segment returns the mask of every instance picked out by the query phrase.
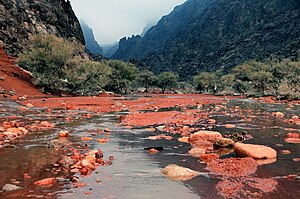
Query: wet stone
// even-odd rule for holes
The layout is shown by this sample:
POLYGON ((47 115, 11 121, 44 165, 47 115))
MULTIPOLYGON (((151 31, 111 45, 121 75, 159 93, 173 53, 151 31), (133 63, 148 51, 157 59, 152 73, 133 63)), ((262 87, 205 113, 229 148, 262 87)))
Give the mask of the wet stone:
POLYGON ((5 184, 2 189, 3 191, 7 192, 14 191, 22 189, 22 187, 14 185, 15 184, 5 184))
POLYGON ((217 140, 214 142, 214 147, 218 148, 227 147, 233 147, 233 146, 235 142, 233 140, 226 138, 222 138, 217 140))

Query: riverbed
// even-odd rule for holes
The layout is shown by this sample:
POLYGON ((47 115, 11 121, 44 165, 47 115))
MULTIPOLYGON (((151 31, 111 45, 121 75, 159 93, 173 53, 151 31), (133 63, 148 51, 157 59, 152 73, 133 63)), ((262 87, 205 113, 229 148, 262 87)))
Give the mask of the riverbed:
MULTIPOLYGON (((131 113, 130 107, 118 111, 102 113, 97 113, 87 110, 52 109, 51 113, 47 113, 46 108, 33 107, 20 111, 21 104, 8 100, 2 100, 0 110, 1 122, 11 120, 27 123, 31 123, 36 120, 41 121, 48 121, 54 124, 55 128, 39 131, 34 131, 10 144, 14 145, 0 149, 0 188, 7 184, 14 184, 22 188, 20 190, 8 192, 0 192, 0 198, 126 198, 223 198, 227 196, 217 187, 224 179, 208 170, 205 163, 198 158, 190 156, 188 152, 191 148, 191 144, 178 142, 179 135, 165 132, 162 127, 165 124, 155 124, 147 126, 131 126, 121 123, 121 118, 131 113), (76 148, 82 151, 101 149, 106 160, 113 155, 112 164, 98 167, 91 175, 83 176, 78 173, 73 174, 86 186, 76 188, 70 180, 73 175, 63 170, 59 162, 62 156, 68 155, 68 148, 76 148), (172 181, 161 174, 161 169, 170 164, 177 164, 200 172, 199 176, 187 181, 172 181), (58 149, 49 145, 51 141, 58 138, 57 133, 62 130, 67 131, 71 134, 67 139, 67 148, 62 147, 58 149), (59 180, 51 187, 37 187, 34 182, 48 177, 54 177, 59 180), (172 140, 151 140, 147 137, 162 134, 173 136, 172 140), (164 149, 155 154, 149 154, 145 147, 161 147, 164 149), (109 140, 105 143, 100 143, 95 140, 105 137, 109 140), (96 133, 100 129, 109 129, 109 133, 96 133), (82 141, 81 137, 90 137, 94 139, 87 141, 82 141), (32 178, 24 180, 24 174, 28 174, 32 178), (85 117, 88 113, 92 117, 85 117), (149 128, 156 129, 149 132, 149 128)), ((243 142, 270 146, 278 152, 278 156, 275 162, 259 166, 257 172, 250 178, 263 179, 270 179, 277 182, 276 188, 271 191, 244 186, 242 192, 258 193, 254 195, 245 195, 260 198, 300 198, 299 186, 300 162, 295 160, 300 157, 300 144, 284 142, 287 132, 300 133, 299 125, 290 123, 285 120, 294 116, 300 116, 300 106, 296 104, 291 105, 287 103, 268 103, 245 99, 226 99, 226 103, 222 103, 221 110, 217 109, 218 105, 213 103, 206 103, 201 106, 191 106, 184 109, 180 108, 179 113, 188 109, 207 113, 209 117, 217 121, 213 124, 208 124, 205 119, 201 118, 196 122, 190 125, 199 128, 218 131, 222 134, 247 131, 248 139, 243 142), (275 112, 282 112, 286 117, 278 118, 271 115, 275 112), (235 128, 226 128, 226 124, 234 124, 235 128), (282 154, 281 150, 288 150, 291 154, 282 154), (288 175, 295 175, 296 177, 289 179, 288 175)), ((154 109, 155 113, 173 111, 173 106, 162 109, 154 109)), ((234 151, 220 156, 220 158, 235 157, 234 151)), ((152 110, 139 110, 143 112, 152 112, 152 110)), ((237 193, 236 197, 242 197, 241 193, 237 193)), ((130 97, 130 100, 139 99, 130 97)), ((229 179, 233 182, 238 179, 229 179)))

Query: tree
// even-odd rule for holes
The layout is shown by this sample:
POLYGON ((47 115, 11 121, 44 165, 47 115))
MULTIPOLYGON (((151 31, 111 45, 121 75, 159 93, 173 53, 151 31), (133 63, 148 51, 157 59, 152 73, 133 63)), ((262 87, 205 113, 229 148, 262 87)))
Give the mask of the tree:
POLYGON ((106 64, 102 62, 99 62, 87 60, 74 59, 69 63, 68 63, 66 72, 67 78, 66 80, 71 93, 78 91, 84 91, 91 92, 95 91, 96 92, 102 89, 105 85, 105 84, 108 80, 108 78, 111 73, 111 68, 106 64))
POLYGON ((157 79, 157 86, 162 89, 162 93, 165 93, 165 90, 168 88, 172 88, 177 86, 178 82, 177 79, 178 81, 178 76, 171 72, 164 72, 160 74, 159 75, 157 79))
POLYGON ((71 41, 51 35, 35 35, 31 41, 30 50, 20 54, 18 62, 20 66, 32 72, 33 78, 33 83, 41 88, 45 92, 50 92, 56 94, 61 94, 61 92, 76 92, 80 89, 84 90, 84 92, 89 92, 88 89, 99 90, 100 82, 107 77, 110 70, 108 66, 101 63, 95 62, 88 59, 82 59, 80 55, 84 53, 83 46, 75 41, 71 41))
POLYGON ((138 82, 143 86, 144 86, 146 90, 144 91, 147 92, 148 92, 149 87, 154 84, 155 80, 155 76, 152 71, 147 70, 144 70, 140 71, 138 78, 138 82))
POLYGON ((196 90, 197 90, 201 92, 204 90, 205 92, 209 93, 209 90, 212 89, 215 95, 215 93, 217 88, 216 81, 217 77, 216 73, 204 72, 203 72, 199 74, 195 76, 194 76, 193 80, 195 87, 196 85, 196 90))
POLYGON ((114 92, 120 93, 125 92, 123 93, 128 93, 129 87, 130 89, 131 84, 137 77, 138 70, 134 64, 124 62, 115 60, 110 60, 105 63, 112 68, 111 74, 109 75, 109 79, 105 87, 109 90, 116 91, 114 92))

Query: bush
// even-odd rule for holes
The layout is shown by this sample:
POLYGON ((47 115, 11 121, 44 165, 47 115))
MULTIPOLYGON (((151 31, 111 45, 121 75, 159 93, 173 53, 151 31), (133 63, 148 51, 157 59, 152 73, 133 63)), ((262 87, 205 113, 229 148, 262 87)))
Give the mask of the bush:
POLYGON ((168 87, 170 89, 176 87, 178 83, 178 76, 171 72, 164 72, 158 75, 156 84, 160 89, 161 87, 162 93, 166 93, 165 92, 168 87))
POLYGON ((193 78, 193 82, 197 91, 201 92, 200 93, 204 92, 209 93, 212 91, 213 95, 214 94, 216 93, 217 85, 217 77, 216 73, 208 72, 203 72, 197 75, 193 78))
POLYGON ((51 35, 36 35, 31 41, 30 50, 19 55, 18 65, 32 72, 33 78, 33 83, 41 88, 45 92, 50 92, 56 94, 61 94, 61 92, 69 92, 74 93, 81 89, 81 93, 90 92, 88 89, 100 89, 102 83, 107 76, 110 70, 108 66, 101 63, 94 62, 88 59, 82 59, 81 56, 84 52, 84 47, 75 41, 70 41, 51 35))
POLYGON ((120 61, 114 60, 110 60, 106 62, 107 65, 111 67, 112 71, 110 75, 108 81, 105 86, 106 89, 112 91, 119 93, 128 93, 134 81, 137 78, 138 70, 135 65, 128 63, 127 63, 120 61))
POLYGON ((152 71, 146 70, 142 70, 141 72, 140 70, 137 81, 139 85, 144 87, 145 88, 145 92, 148 92, 149 87, 154 85, 156 80, 156 78, 152 71))

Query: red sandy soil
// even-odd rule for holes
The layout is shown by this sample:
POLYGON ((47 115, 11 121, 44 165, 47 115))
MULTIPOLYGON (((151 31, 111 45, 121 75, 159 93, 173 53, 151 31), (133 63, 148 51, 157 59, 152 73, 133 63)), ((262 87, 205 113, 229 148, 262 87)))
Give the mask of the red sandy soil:
POLYGON ((4 89, 7 91, 15 91, 17 96, 23 96, 25 95, 34 97, 41 96, 47 96, 43 94, 36 88, 34 86, 31 82, 31 75, 19 67, 15 65, 16 59, 7 55, 0 46, 0 77, 5 79, 4 80, 0 80, 0 88, 4 89))

